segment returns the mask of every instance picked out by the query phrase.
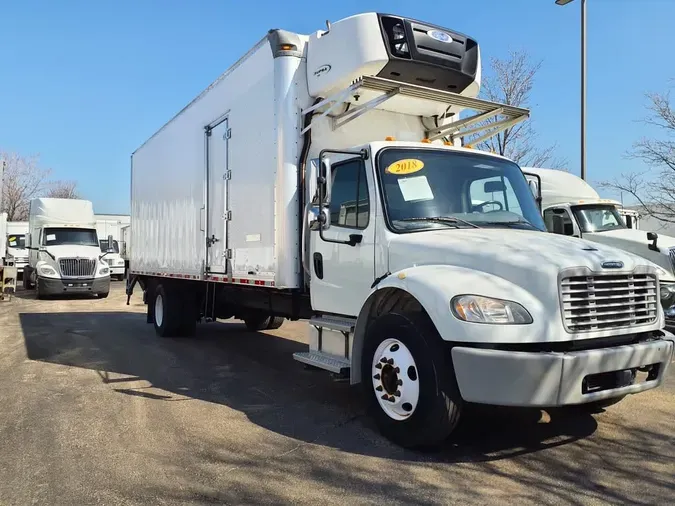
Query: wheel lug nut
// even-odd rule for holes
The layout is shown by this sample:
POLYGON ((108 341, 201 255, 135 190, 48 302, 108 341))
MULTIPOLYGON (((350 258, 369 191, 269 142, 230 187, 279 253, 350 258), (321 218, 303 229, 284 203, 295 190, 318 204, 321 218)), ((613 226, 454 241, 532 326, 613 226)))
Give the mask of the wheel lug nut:
POLYGON ((382 357, 384 358, 381 358, 380 362, 384 364, 386 364, 388 361, 386 357, 382 357))
POLYGON ((401 392, 398 390, 397 390, 394 395, 398 397, 401 397, 401 392))
POLYGON ((402 386, 403 385, 403 381, 400 379, 398 379, 397 384, 398 386, 402 386))
POLYGON ((377 380, 381 379, 380 378, 380 374, 375 374, 373 378, 377 380))
POLYGON ((381 369, 382 368, 382 364, 381 363, 377 363, 375 367, 378 369, 381 369))
POLYGON ((393 396, 389 396, 389 399, 387 399, 391 402, 395 402, 395 397, 393 396))
POLYGON ((381 392, 383 389, 383 387, 381 386, 377 386, 376 389, 376 391, 381 392))
POLYGON ((388 395, 387 394, 383 394, 381 398, 384 400, 389 400, 388 397, 388 395))
POLYGON ((394 363, 394 362, 393 358, 390 359, 386 362, 390 365, 393 365, 394 363))
POLYGON ((400 368, 398 367, 397 366, 394 370, 395 373, 398 374, 400 373, 400 368))

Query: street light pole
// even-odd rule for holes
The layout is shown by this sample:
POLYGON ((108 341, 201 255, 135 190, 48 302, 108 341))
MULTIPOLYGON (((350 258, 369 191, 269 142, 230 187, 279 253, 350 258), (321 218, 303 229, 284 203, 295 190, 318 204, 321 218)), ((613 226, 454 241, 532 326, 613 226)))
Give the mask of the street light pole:
MULTIPOLYGON (((582 180, 586 180, 586 90, 586 0, 581 0, 581 112, 581 136, 580 143, 581 157, 580 176, 582 180)), ((556 4, 561 5, 566 5, 574 0, 556 0, 556 4)))

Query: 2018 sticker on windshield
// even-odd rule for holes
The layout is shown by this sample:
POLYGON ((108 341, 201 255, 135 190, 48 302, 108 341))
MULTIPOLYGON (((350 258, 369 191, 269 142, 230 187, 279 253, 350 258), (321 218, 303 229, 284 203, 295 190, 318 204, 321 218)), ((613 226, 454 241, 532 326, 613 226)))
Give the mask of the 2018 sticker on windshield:
POLYGON ((423 168, 424 164, 421 160, 415 159, 403 159, 395 162, 386 167, 385 172, 396 175, 405 175, 417 172, 423 168))

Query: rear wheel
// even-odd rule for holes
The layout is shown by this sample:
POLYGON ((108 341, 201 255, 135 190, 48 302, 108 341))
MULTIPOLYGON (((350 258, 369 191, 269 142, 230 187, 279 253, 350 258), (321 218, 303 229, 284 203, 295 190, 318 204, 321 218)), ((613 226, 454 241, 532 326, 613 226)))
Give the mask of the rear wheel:
POLYGON ((244 320, 246 326, 249 331, 258 331, 278 329, 284 323, 284 318, 271 316, 261 313, 257 313, 246 317, 244 320))
POLYGON ((157 284, 153 300, 154 308, 154 325, 157 335, 161 337, 173 337, 178 336, 181 322, 181 308, 177 306, 177 301, 171 290, 167 290, 162 284, 157 284))
POLYGON ((378 317, 369 329, 364 346, 362 365, 362 385, 368 407, 381 433, 396 444, 408 448, 418 448, 434 446, 446 439, 457 425, 461 410, 461 400, 452 368, 450 355, 429 318, 424 312, 409 313, 391 313, 378 317))

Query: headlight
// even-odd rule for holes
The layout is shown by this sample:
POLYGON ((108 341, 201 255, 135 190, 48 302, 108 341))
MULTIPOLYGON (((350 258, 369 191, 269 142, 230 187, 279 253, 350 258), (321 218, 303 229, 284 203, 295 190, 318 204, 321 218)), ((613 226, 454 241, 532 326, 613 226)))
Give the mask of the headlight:
POLYGON ((101 269, 100 268, 99 273, 101 275, 105 275, 109 273, 109 268, 105 267, 101 269))
POLYGON ((450 304, 452 312, 458 319, 469 322, 496 324, 528 324, 533 322, 532 318, 525 308, 516 302, 473 295, 458 295, 453 298, 450 304))
POLYGON ((49 266, 41 266, 39 269, 40 274, 44 276, 55 276, 58 274, 57 273, 54 268, 53 268, 49 266))

